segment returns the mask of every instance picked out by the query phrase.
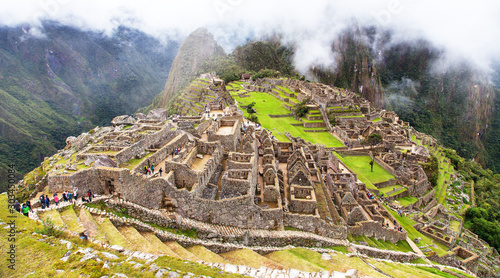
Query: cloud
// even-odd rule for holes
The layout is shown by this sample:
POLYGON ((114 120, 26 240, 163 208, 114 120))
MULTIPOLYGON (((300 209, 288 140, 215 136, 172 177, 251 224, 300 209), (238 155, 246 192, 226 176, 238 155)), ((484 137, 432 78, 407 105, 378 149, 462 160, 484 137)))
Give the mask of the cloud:
POLYGON ((500 2, 483 0, 473 1, 389 0, 376 1, 318 0, 313 1, 215 0, 159 1, 113 0, 100 1, 96 0, 27 0, 9 1, 3 0, 0 16, 0 24, 10 26, 25 24, 40 26, 41 20, 54 20, 84 29, 100 31, 106 34, 112 34, 114 29, 121 25, 135 28, 158 38, 162 41, 173 38, 181 39, 197 28, 203 26, 208 28, 229 53, 235 46, 248 40, 277 34, 281 34, 285 43, 292 43, 297 47, 296 66, 303 70, 314 64, 326 66, 332 65, 334 58, 329 45, 341 31, 354 22, 361 26, 374 25, 384 29, 394 30, 393 40, 400 41, 423 39, 431 41, 434 45, 447 51, 447 57, 462 57, 486 68, 494 57, 500 58, 500 39, 498 28, 500 24, 500 2))

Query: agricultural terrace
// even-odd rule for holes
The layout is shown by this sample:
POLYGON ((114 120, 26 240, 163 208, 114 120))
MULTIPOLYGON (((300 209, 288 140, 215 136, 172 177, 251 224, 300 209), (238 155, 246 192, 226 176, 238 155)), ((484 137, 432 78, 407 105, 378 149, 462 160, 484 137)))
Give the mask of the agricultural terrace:
MULTIPOLYGON (((253 107, 257 112, 255 113, 258 118, 260 124, 265 128, 271 131, 274 136, 279 140, 285 142, 290 142, 284 133, 289 132, 292 136, 301 138, 314 144, 322 144, 328 147, 340 147, 344 146, 343 143, 333 136, 328 131, 322 132, 306 132, 305 130, 316 130, 319 128, 304 128, 301 124, 303 123, 295 119, 291 114, 291 112, 283 107, 284 102, 270 94, 259 92, 247 92, 243 98, 238 95, 244 90, 240 90, 239 92, 231 92, 232 97, 237 101, 240 108, 244 111, 245 117, 249 115, 243 107, 252 103, 255 102, 255 106, 253 107), (270 118, 269 114, 274 115, 279 115, 290 114, 289 117, 270 118), (291 124, 297 124, 295 126, 291 124)), ((230 87, 237 89, 239 85, 234 85, 230 83, 230 87)), ((303 118, 305 122, 308 119, 303 118)))

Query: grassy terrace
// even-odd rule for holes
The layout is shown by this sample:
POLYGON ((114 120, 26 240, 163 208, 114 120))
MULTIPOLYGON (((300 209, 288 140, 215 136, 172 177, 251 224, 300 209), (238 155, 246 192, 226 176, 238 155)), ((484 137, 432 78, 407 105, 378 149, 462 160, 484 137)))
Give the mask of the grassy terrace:
POLYGON ((380 188, 379 187, 379 191, 382 193, 384 193, 384 195, 389 197, 399 193, 403 192, 407 190, 407 188, 400 185, 393 185, 395 186, 391 186, 380 188), (386 194, 389 192, 393 190, 394 188, 396 191, 388 195, 386 194))
POLYGON ((401 241, 395 244, 389 241, 378 240, 374 238, 370 237, 367 237, 363 235, 364 236, 359 236, 353 237, 349 236, 348 239, 353 242, 358 241, 362 241, 367 242, 369 246, 387 250, 392 250, 404 252, 413 252, 412 248, 409 245, 406 241, 401 241))
MULTIPOLYGON (((288 132, 294 137, 298 136, 314 144, 322 144, 328 147, 340 147, 344 144, 334 137, 328 132, 305 132, 303 126, 293 126, 290 124, 300 124, 303 122, 295 120, 292 116, 288 117, 272 118, 268 114, 277 115, 290 114, 291 112, 283 107, 284 102, 267 93, 253 92, 249 92, 250 97, 239 97, 237 92, 232 92, 231 94, 235 100, 239 103, 240 107, 254 102, 256 103, 254 107, 257 111, 256 115, 258 118, 261 125, 265 128, 271 131, 274 136, 279 140, 285 142, 289 142, 288 138, 283 133, 288 132)), ((245 116, 249 116, 245 109, 243 109, 245 116)), ((306 128, 310 130, 314 128, 306 128)), ((316 122, 322 122, 321 120, 316 122)))
POLYGON ((380 117, 372 120, 370 121, 374 122, 378 122, 381 121, 381 118, 380 117))
POLYGON ((437 253, 440 256, 447 254, 448 248, 442 244, 431 239, 417 231, 413 226, 416 222, 409 217, 411 216, 406 216, 400 217, 397 212, 395 212, 385 205, 384 206, 387 211, 392 214, 392 215, 398 222, 407 232, 408 237, 412 240, 419 237, 422 239, 415 245, 420 246, 426 246, 437 253), (437 247, 432 246, 434 243, 437 247))
POLYGON ((407 206, 411 204, 413 204, 419 200, 415 197, 411 196, 406 196, 408 197, 404 197, 396 199, 395 202, 399 202, 401 206, 407 206))
POLYGON ((349 156, 341 157, 343 156, 338 156, 344 164, 357 174, 359 180, 366 184, 367 188, 372 189, 378 189, 372 184, 386 181, 390 179, 396 178, 374 161, 373 172, 371 171, 369 163, 372 159, 368 156, 349 156))

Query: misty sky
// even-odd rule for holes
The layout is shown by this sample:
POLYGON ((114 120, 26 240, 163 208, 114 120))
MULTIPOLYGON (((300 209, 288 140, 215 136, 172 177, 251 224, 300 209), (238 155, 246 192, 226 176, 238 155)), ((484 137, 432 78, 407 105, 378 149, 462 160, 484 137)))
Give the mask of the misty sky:
MULTIPOLYGON (((295 64, 300 70, 314 63, 326 65, 333 63, 333 58, 329 46, 341 30, 354 23, 361 25, 373 25, 394 30, 396 40, 409 40, 424 38, 430 41, 437 47, 446 49, 449 57, 462 57, 473 61, 482 66, 487 66, 493 57, 500 58, 500 1, 435 1, 423 0, 401 1, 397 0, 335 1, 331 0, 285 1, 255 0, 251 1, 233 0, 160 1, 134 0, 119 1, 115 0, 21 0, 13 1, 1 0, 0 11, 0 25, 15 26, 21 24, 40 25, 40 21, 48 19, 90 30, 101 31, 111 35, 116 27, 120 25, 136 28, 165 41, 167 37, 180 39, 199 27, 206 26, 228 53, 237 45, 243 43, 247 40, 275 33, 283 34, 285 43, 292 42, 297 46, 295 64)), ((33 28, 31 32, 35 35, 43 35, 43 30, 33 28)))

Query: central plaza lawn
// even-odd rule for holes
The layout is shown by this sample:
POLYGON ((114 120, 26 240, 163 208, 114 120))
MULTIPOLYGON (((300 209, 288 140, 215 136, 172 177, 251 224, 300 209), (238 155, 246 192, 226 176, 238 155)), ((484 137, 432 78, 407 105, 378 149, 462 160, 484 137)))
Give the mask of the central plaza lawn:
POLYGON ((357 174, 359 180, 366 184, 367 188, 372 189, 378 189, 372 183, 378 183, 386 181, 390 179, 396 178, 374 161, 373 172, 371 172, 371 167, 369 163, 372 159, 368 156, 339 156, 342 162, 353 171, 357 174))
MULTIPOLYGON (((237 92, 230 93, 238 103, 239 106, 245 106, 255 102, 255 106, 253 108, 257 111, 256 114, 261 125, 270 131, 279 140, 285 142, 289 142, 288 138, 283 134, 288 131, 292 136, 301 138, 314 144, 321 144, 327 147, 342 147, 344 144, 328 132, 305 132, 303 126, 293 126, 290 124, 299 124, 303 122, 296 120, 291 116, 287 117, 272 118, 268 115, 278 115, 291 114, 291 112, 283 107, 283 102, 275 97, 267 93, 255 92, 248 92, 249 97, 239 97, 237 92)), ((241 109, 244 111, 245 117, 249 117, 245 109, 241 109)))

